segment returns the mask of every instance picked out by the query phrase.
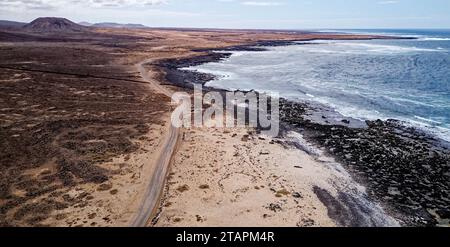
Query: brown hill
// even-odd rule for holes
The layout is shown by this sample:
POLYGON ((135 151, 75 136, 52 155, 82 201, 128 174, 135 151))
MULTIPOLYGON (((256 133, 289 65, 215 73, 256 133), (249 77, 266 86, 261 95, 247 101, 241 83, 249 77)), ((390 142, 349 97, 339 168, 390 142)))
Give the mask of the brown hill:
POLYGON ((41 17, 24 26, 24 29, 31 31, 48 32, 79 32, 88 30, 88 27, 83 26, 75 23, 69 20, 64 18, 48 17, 41 17))

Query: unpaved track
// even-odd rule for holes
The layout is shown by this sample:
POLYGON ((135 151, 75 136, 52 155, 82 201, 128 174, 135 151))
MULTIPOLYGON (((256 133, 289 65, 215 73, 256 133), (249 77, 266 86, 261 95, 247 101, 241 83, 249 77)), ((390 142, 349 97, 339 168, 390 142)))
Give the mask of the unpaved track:
POLYGON ((144 80, 144 81, 149 82, 151 87, 156 91, 165 95, 170 98, 172 97, 172 93, 170 90, 163 86, 159 84, 159 83, 149 76, 148 70, 145 67, 146 64, 150 64, 155 60, 151 59, 147 59, 138 64, 137 65, 138 70, 144 80))
MULTIPOLYGON (((155 211, 156 211, 169 169, 173 154, 175 153, 179 139, 181 131, 180 129, 175 127, 171 124, 169 124, 168 133, 164 139, 163 143, 161 145, 161 150, 154 165, 155 167, 150 179, 140 207, 131 224, 132 227, 144 227, 148 226, 155 211)), ((137 65, 139 71, 143 79, 148 82, 153 89, 158 92, 170 97, 172 96, 172 92, 166 88, 162 86, 156 81, 149 76, 144 64, 150 63, 153 60, 145 60, 137 65)))

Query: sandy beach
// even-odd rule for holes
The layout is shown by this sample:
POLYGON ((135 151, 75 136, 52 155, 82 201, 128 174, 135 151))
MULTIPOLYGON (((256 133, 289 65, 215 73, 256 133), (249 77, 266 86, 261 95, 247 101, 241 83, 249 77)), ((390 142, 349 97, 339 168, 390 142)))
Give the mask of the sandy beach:
POLYGON ((396 221, 385 214, 381 209, 367 201, 364 189, 352 180, 342 167, 331 158, 324 155, 318 149, 316 155, 310 155, 290 145, 284 140, 258 135, 253 129, 228 129, 203 128, 199 129, 186 130, 183 135, 183 141, 174 159, 159 212, 154 221, 154 226, 220 226, 265 227, 274 226, 291 227, 376 226, 392 226, 399 225, 396 221), (333 205, 334 201, 321 201, 319 190, 333 198, 342 193, 347 193, 355 201, 333 205), (364 212, 359 209, 350 209, 355 206, 360 207, 363 202, 372 205, 365 205, 369 210, 364 212))

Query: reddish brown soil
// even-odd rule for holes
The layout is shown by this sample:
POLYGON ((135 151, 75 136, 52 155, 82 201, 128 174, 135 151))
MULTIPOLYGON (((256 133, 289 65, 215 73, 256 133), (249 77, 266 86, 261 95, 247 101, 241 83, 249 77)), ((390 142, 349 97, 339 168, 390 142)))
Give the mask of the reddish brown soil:
MULTIPOLYGON (((132 153, 137 150, 136 140, 147 133, 151 124, 163 124, 155 112, 168 111, 167 98, 151 91, 143 84, 126 81, 102 79, 4 69, 0 69, 0 168, 0 225, 39 225, 51 211, 63 209, 75 203, 80 203, 87 198, 72 198, 63 191, 82 183, 102 184, 117 172, 98 167, 98 164, 107 162, 117 155, 132 153)), ((105 75, 115 78, 139 79, 136 75, 118 66, 110 64, 117 58, 102 51, 89 48, 53 47, 52 46, 20 46, 0 47, 2 66, 30 69, 44 69, 63 73, 67 72, 85 75, 105 75), (107 65, 102 68, 95 65, 107 65)))

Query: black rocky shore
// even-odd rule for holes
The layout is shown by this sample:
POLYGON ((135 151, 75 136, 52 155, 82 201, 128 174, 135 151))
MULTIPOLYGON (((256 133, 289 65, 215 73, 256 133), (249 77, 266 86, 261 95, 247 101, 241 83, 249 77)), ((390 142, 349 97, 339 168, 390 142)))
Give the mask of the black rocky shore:
MULTIPOLYGON (((378 120, 362 122, 356 120, 329 114, 313 104, 304 102, 302 103, 281 99, 281 121, 284 132, 291 130, 300 133, 310 142, 325 150, 344 166, 354 178, 358 182, 366 186, 370 198, 379 203, 404 226, 448 226, 450 218, 450 144, 418 129, 411 127, 400 121, 394 120, 378 120)), ((160 61, 157 65, 166 72, 166 82, 176 86, 191 89, 195 83, 203 84, 214 79, 213 75, 179 69, 211 62, 216 62, 230 57, 233 51, 265 51, 267 46, 283 46, 297 44, 292 41, 266 41, 253 44, 213 50, 198 50, 202 55, 185 59, 173 59, 160 61)), ((218 90, 210 88, 206 90, 218 90)))

